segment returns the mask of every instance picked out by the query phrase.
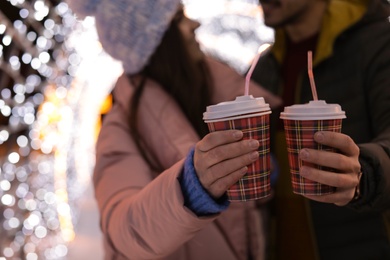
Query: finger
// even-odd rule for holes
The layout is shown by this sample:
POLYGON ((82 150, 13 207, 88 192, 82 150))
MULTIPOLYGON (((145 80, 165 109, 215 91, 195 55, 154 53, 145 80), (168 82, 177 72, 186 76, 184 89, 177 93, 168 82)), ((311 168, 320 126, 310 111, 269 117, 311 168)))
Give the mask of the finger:
POLYGON ((205 182, 209 184, 207 185, 211 185, 215 182, 222 178, 224 178, 239 169, 249 165, 256 161, 259 157, 259 153, 257 151, 253 151, 253 152, 248 153, 241 156, 237 157, 227 160, 224 161, 211 167, 207 172, 207 176, 210 180, 205 182))
POLYGON ((217 180, 207 187, 205 187, 210 194, 213 198, 219 198, 235 183, 244 175, 246 174, 248 170, 247 166, 242 167, 242 168, 230 173, 223 178, 221 178, 217 180))
MULTIPOLYGON (((237 142, 227 144, 216 147, 203 154, 204 159, 203 162, 203 168, 199 167, 201 169, 207 170, 207 169, 224 161, 239 157, 252 151, 257 150, 259 146, 259 142, 253 138, 248 140, 244 140, 237 142)), ((245 165, 240 165, 243 166, 245 165)))
POLYGON ((341 172, 357 172, 360 170, 360 166, 357 160, 354 160, 342 154, 330 151, 310 149, 304 148, 299 153, 299 158, 304 161, 307 162, 322 166, 333 168, 341 172))
POLYGON ((203 152, 206 152, 218 146, 229 143, 235 142, 243 138, 243 132, 239 130, 225 130, 223 131, 217 131, 207 134, 201 141, 197 143, 196 149, 197 149, 203 152))
POLYGON ((343 189, 354 189, 358 184, 358 178, 356 178, 356 173, 348 173, 350 174, 342 173, 338 173, 326 171, 311 167, 305 166, 300 167, 300 175, 305 178, 314 181, 331 186, 343 189))
POLYGON ((312 200, 325 203, 333 203, 335 201, 339 201, 341 199, 341 195, 337 193, 331 193, 333 194, 317 195, 302 195, 305 197, 311 200, 312 200))
POLYGON ((358 147, 350 137, 344 134, 335 132, 325 131, 319 131, 314 134, 314 140, 319 143, 325 145, 338 149, 342 153, 348 156, 354 156, 359 154, 359 149, 358 147))
POLYGON ((312 200, 324 203, 330 203, 334 204, 338 206, 344 206, 349 203, 349 202, 351 199, 349 192, 346 192, 342 191, 338 192, 336 191, 335 193, 322 195, 302 195, 305 197, 311 200, 312 200))

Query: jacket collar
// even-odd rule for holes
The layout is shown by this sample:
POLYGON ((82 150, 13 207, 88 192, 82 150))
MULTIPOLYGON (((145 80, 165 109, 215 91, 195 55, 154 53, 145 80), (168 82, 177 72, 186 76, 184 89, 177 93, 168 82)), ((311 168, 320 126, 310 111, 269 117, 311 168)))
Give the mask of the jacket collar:
MULTIPOLYGON (((363 16, 366 13, 368 0, 331 0, 323 18, 323 22, 316 49, 316 54, 312 63, 315 65, 326 59, 328 57, 332 55, 334 43, 337 37, 343 32, 358 22, 363 16)), ((286 36, 285 30, 281 28, 275 30, 275 42, 273 46, 272 51, 278 62, 282 63, 285 54, 286 36)))

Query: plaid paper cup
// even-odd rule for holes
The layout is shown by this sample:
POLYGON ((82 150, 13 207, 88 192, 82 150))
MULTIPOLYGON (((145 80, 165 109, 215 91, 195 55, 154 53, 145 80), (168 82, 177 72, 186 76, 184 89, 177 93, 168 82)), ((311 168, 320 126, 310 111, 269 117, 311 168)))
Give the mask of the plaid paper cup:
POLYGON ((332 169, 323 167, 305 162, 299 159, 299 153, 302 148, 308 148, 320 150, 324 150, 336 152, 335 150, 329 147, 319 144, 314 141, 314 134, 318 131, 326 131, 341 132, 342 123, 342 119, 314 120, 293 120, 283 119, 286 138, 288 155, 291 175, 293 192, 296 194, 305 195, 320 195, 329 194, 335 192, 336 188, 331 186, 312 181, 303 177, 299 173, 301 165, 305 165, 328 171, 332 171, 332 169))
POLYGON ((246 201, 260 199, 269 196, 271 191, 270 180, 270 151, 269 114, 259 113, 261 114, 247 115, 240 118, 230 119, 225 119, 222 121, 215 121, 207 122, 208 127, 210 132, 232 129, 238 129, 244 132, 243 139, 255 139, 259 141, 260 145, 258 150, 259 154, 259 159, 250 165, 248 165, 248 172, 236 183, 229 188, 227 192, 228 199, 231 201, 246 201))

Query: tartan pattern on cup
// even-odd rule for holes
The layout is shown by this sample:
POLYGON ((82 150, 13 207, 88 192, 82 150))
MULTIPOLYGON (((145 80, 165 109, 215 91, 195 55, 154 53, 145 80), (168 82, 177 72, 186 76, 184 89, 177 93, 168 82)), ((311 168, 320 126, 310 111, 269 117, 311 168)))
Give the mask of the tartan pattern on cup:
POLYGON ((284 119, 284 126, 286 138, 289 163, 292 182, 292 186, 294 194, 309 195, 320 195, 329 194, 335 192, 336 188, 331 186, 312 181, 305 178, 300 175, 299 172, 301 166, 305 165, 328 171, 333 171, 332 169, 305 162, 299 159, 299 151, 303 148, 307 148, 337 152, 334 149, 317 143, 313 140, 315 132, 320 131, 326 131, 341 132, 342 119, 324 120, 301 120, 303 121, 290 120, 284 119))
POLYGON ((269 114, 258 116, 238 119, 214 122, 207 123, 210 132, 232 129, 238 129, 243 131, 243 139, 257 139, 260 143, 258 151, 259 153, 259 159, 250 165, 248 165, 248 172, 236 183, 229 188, 227 192, 228 199, 231 201, 246 201, 264 198, 270 195, 271 188, 270 183, 270 146, 269 123, 269 114))

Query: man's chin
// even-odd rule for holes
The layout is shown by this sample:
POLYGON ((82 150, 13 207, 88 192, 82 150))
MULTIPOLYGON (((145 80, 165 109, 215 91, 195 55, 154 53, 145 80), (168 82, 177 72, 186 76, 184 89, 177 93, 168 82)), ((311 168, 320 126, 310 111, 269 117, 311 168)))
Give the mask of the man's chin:
POLYGON ((264 19, 264 25, 266 25, 268 27, 275 28, 275 29, 282 26, 282 23, 279 21, 275 21, 264 19))

